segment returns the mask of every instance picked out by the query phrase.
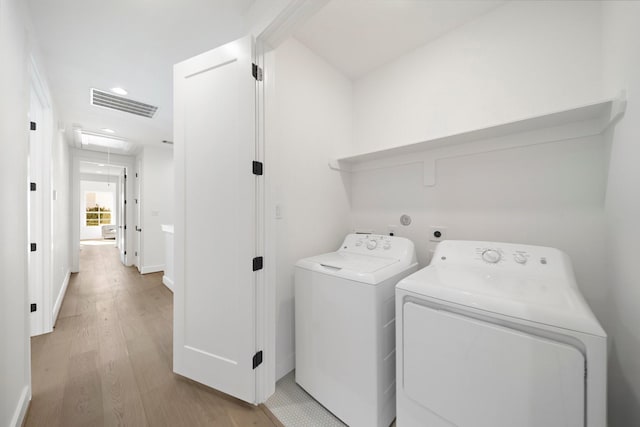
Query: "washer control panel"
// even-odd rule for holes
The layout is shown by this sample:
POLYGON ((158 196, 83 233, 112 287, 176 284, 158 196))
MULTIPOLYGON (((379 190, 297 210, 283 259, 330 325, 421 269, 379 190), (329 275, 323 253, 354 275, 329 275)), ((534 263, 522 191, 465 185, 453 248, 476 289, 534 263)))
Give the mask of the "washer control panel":
POLYGON ((357 253, 365 255, 378 256, 392 258, 401 258, 407 254, 414 254, 414 245, 410 240, 402 237, 373 234, 351 234, 347 235, 339 251, 344 251, 352 253, 357 253))
POLYGON ((389 251, 392 247, 394 242, 392 239, 399 239, 392 236, 369 234, 351 234, 353 235, 348 235, 343 244, 342 250, 343 249, 357 248, 366 249, 362 252, 381 250, 380 249, 389 251))

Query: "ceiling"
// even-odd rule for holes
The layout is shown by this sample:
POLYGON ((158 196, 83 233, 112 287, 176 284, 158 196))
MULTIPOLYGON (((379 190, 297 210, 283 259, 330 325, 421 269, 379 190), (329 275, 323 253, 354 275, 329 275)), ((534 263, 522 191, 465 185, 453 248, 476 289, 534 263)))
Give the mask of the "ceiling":
POLYGON ((104 127, 115 130, 113 136, 137 143, 162 145, 161 140, 172 140, 172 66, 176 63, 241 36, 244 30, 244 15, 255 0, 27 0, 28 5, 43 59, 41 67, 48 80, 58 115, 69 131, 75 125, 85 131, 101 134, 104 127), (109 91, 113 87, 126 88, 129 98, 160 107, 155 117, 151 119, 89 105, 91 87, 109 91))
MULTIPOLYGON (((41 67, 48 80, 58 115, 79 147, 79 132, 108 136, 134 144, 120 154, 135 154, 138 144, 150 144, 167 147, 161 140, 172 140, 172 67, 176 63, 243 35, 245 31, 245 17, 255 0, 27 0, 41 52, 41 67), (126 88, 128 98, 160 107, 155 117, 151 119, 90 105, 90 88, 108 91, 114 87, 126 88), (113 129, 116 133, 104 134, 103 128, 113 129)), ((500 5, 503 1, 370 0, 333 0, 302 26, 294 36, 352 79, 383 64, 500 5)), ((84 145, 84 149, 106 151, 98 146, 84 145)))
POLYGON ((376 68, 431 41, 447 32, 472 20, 505 3, 506 1, 482 0, 333 0, 296 31, 295 37, 308 47, 350 78, 355 79, 376 68))

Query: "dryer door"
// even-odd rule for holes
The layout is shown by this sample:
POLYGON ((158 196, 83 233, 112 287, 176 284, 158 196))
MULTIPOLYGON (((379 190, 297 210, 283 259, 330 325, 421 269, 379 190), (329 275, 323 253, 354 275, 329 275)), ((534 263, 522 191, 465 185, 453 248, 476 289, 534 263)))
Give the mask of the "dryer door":
POLYGON ((489 323, 412 303, 406 303, 403 307, 404 342, 402 384, 405 393, 435 416, 429 425, 469 427, 580 427, 584 426, 585 362, 582 352, 568 345, 489 323))

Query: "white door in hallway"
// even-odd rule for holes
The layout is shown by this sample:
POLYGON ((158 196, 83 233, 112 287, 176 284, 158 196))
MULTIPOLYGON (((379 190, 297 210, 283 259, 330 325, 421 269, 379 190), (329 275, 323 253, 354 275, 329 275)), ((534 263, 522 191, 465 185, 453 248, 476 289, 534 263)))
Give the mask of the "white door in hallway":
POLYGON ((31 130, 29 136, 29 206, 29 235, 28 278, 31 336, 42 334, 46 332, 44 312, 45 304, 45 264, 44 259, 45 247, 44 238, 45 222, 43 193, 44 185, 44 175, 43 171, 44 155, 44 146, 45 142, 43 133, 44 117, 44 108, 39 96, 32 88, 30 98, 29 118, 31 122, 31 130))
POLYGON ((142 195, 141 192, 142 168, 142 162, 139 158, 136 165, 135 180, 136 195, 134 200, 135 204, 135 240, 134 263, 140 273, 142 270, 142 266, 141 262, 142 258, 142 232, 141 223, 142 225, 141 200, 142 195))
POLYGON ((126 258, 127 253, 126 250, 126 210, 127 206, 126 197, 127 195, 126 190, 128 177, 126 168, 123 168, 120 173, 119 180, 120 185, 119 186, 119 209, 117 221, 118 227, 118 242, 120 254, 120 259, 123 265, 127 265, 126 258))
POLYGON ((256 283, 262 280, 262 270, 254 271, 254 258, 260 256, 256 210, 261 178, 252 173, 252 163, 256 158, 258 147, 256 140, 256 92, 258 84, 252 74, 253 39, 246 38, 225 45, 176 65, 174 71, 174 145, 176 177, 175 265, 176 275, 174 301, 174 372, 251 403, 256 403, 256 372, 265 365, 253 367, 260 359, 256 322, 256 307, 262 303, 256 292, 256 283))

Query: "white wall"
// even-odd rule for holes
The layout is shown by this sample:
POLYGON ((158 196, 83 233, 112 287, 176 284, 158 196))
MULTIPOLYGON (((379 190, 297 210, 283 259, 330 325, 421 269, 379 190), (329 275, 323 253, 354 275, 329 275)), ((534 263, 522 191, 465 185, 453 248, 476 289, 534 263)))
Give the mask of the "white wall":
MULTIPOLYGON (((355 144, 359 152, 413 142, 585 104, 602 98, 601 27, 600 3, 592 2, 510 2, 399 59, 355 81, 355 144)), ((597 315, 603 316, 606 310, 607 291, 603 272, 605 153, 602 137, 583 141, 570 141, 439 161, 436 187, 422 187, 422 169, 412 166, 353 174, 352 225, 386 232, 389 224, 398 224, 400 215, 406 213, 415 218, 412 226, 399 228, 399 234, 411 237, 416 244, 421 264, 426 265, 433 244, 428 241, 430 225, 448 226, 448 238, 507 241, 557 247, 570 254, 581 287, 597 315)))
POLYGON ((611 427, 640 425, 640 290, 635 259, 640 252, 640 200, 640 173, 636 164, 640 156, 640 109, 637 105, 640 95, 640 6, 638 2, 512 2, 448 34, 409 55, 374 72, 355 83, 356 151, 367 151, 471 129, 547 111, 553 111, 607 97, 626 89, 629 101, 627 114, 611 134, 596 138, 440 161, 437 187, 430 188, 421 186, 421 171, 412 166, 353 174, 353 224, 385 231, 387 224, 397 224, 400 213, 410 213, 415 223, 399 230, 416 241, 422 264, 429 258, 428 226, 448 225, 448 238, 505 240, 559 247, 571 256, 581 289, 610 336, 609 397, 609 417, 611 427))
POLYGON ((28 41, 22 2, 18 0, 0 0, 0 94, 0 151, 0 199, 2 203, 0 209, 0 295, 0 344, 0 426, 17 426, 21 423, 27 403, 31 396, 30 381, 30 350, 27 295, 27 190, 28 108, 29 93, 28 78, 28 41))
POLYGON ((640 283, 637 258, 640 253, 640 169, 637 164, 640 159, 640 44, 640 2, 609 1, 604 3, 604 41, 603 50, 605 91, 610 92, 626 88, 628 99, 627 113, 616 128, 612 140, 609 174, 606 201, 608 250, 607 283, 611 291, 611 304, 608 310, 607 331, 610 337, 609 372, 609 418, 611 427, 622 427, 640 425, 640 283))
POLYGON ((515 1, 506 4, 451 32, 356 81, 354 88, 355 98, 355 147, 358 152, 406 144, 570 107, 599 98, 601 93, 601 43, 600 6, 598 2, 557 2, 515 1))
POLYGON ((602 137, 589 138, 447 159, 438 160, 436 186, 423 186, 423 165, 419 163, 356 173, 352 176, 352 218, 354 227, 374 230, 379 233, 386 233, 389 225, 397 225, 396 235, 407 237, 414 241, 421 266, 428 265, 435 243, 429 241, 431 226, 447 226, 447 239, 502 241, 556 247, 562 249, 571 256, 580 286, 597 314, 603 315, 606 308, 607 289, 604 285, 604 221, 603 208, 606 180, 605 162, 606 150, 602 137), (402 214, 409 214, 413 220, 410 226, 400 226, 399 218, 402 214))
MULTIPOLYGON (((141 216, 140 228, 142 228, 141 245, 139 252, 139 267, 142 274, 164 270, 165 261, 165 236, 161 229, 161 224, 173 224, 174 204, 174 177, 173 154, 171 147, 157 147, 145 146, 138 158, 142 160, 142 169, 139 173, 141 188, 140 200, 141 216)), ((206 184, 203 184, 203 191, 206 191, 206 184)))
MULTIPOLYGON (((276 379, 294 368, 293 278, 295 262, 299 259, 320 253, 336 250, 347 232, 349 224, 348 178, 327 168, 327 159, 345 154, 350 150, 352 131, 352 87, 350 81, 297 41, 290 39, 275 50, 275 85, 276 96, 274 108, 278 115, 270 123, 278 123, 273 133, 266 136, 265 174, 270 177, 273 201, 280 206, 282 218, 276 220, 276 297, 277 301, 276 324, 276 379)), ((276 212, 267 212, 267 220, 274 218, 276 212)))
POLYGON ((102 226, 86 226, 85 216, 86 208, 86 200, 85 193, 94 191, 99 192, 112 193, 112 224, 115 224, 118 216, 118 206, 119 208, 118 197, 119 192, 118 190, 117 177, 112 177, 110 182, 106 182, 101 179, 91 180, 88 179, 96 179, 89 174, 84 174, 81 176, 80 189, 80 240, 91 239, 102 239, 102 226))

